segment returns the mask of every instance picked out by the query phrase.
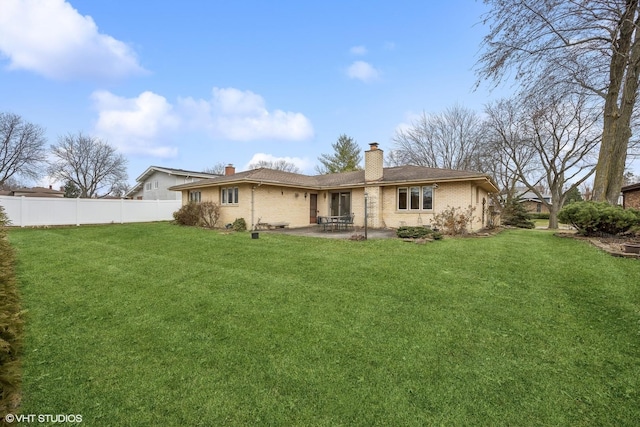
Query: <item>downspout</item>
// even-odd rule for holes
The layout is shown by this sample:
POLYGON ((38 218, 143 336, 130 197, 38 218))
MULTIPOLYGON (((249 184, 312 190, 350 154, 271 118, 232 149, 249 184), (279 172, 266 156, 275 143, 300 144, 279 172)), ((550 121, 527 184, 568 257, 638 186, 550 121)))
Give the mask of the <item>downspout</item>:
POLYGON ((255 232, 255 219, 254 221, 255 215, 255 190, 262 185, 262 181, 256 186, 252 186, 251 201, 251 225, 252 223, 251 230, 255 232))

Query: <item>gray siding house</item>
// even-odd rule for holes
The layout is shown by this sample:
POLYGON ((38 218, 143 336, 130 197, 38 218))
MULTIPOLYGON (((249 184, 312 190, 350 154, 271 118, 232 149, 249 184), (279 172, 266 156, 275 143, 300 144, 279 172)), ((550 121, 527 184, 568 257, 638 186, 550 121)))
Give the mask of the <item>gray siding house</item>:
POLYGON ((147 200, 181 200, 181 192, 169 190, 169 187, 182 184, 194 182, 203 179, 213 178, 220 175, 214 174, 155 166, 151 166, 136 179, 136 184, 129 190, 125 196, 126 199, 147 200))

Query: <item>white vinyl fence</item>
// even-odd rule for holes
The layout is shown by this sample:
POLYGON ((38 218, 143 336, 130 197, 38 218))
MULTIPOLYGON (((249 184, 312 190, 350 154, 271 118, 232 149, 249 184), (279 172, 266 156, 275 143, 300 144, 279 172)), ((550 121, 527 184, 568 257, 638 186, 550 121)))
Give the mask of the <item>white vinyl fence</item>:
POLYGON ((25 197, 0 196, 0 202, 13 226, 44 226, 145 222, 173 220, 172 214, 181 207, 181 200, 135 200, 113 199, 84 199, 25 197))

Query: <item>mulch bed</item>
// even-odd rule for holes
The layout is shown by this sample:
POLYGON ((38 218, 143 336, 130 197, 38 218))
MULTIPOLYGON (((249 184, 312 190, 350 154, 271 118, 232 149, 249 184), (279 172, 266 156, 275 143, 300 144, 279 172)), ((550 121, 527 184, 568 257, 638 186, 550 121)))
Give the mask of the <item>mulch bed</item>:
POLYGON ((629 244, 636 245, 640 245, 640 237, 626 236, 601 236, 599 237, 585 236, 575 233, 555 233, 556 236, 566 238, 570 238, 587 241, 596 247, 608 253, 613 256, 619 257, 640 259, 640 254, 627 252, 624 245, 629 244))

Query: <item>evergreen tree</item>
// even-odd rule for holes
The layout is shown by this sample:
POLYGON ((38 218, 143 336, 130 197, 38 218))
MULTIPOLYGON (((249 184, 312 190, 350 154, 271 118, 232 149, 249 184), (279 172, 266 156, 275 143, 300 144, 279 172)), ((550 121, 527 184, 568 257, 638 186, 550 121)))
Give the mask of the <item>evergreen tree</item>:
POLYGON ((571 203, 583 201, 583 198, 578 188, 576 187, 572 187, 566 194, 565 201, 563 206, 565 206, 571 203))
POLYGON ((535 224, 531 220, 530 214, 526 210, 520 198, 512 198, 506 202, 502 212, 502 224, 505 225, 521 228, 534 228, 535 224))
POLYGON ((63 188, 65 198, 76 198, 80 196, 80 189, 75 185, 73 181, 67 181, 63 188))
POLYGON ((316 166, 316 171, 321 174, 326 174, 361 170, 360 163, 362 159, 360 152, 360 148, 354 140, 343 133, 338 139, 336 143, 332 145, 335 154, 322 154, 318 159, 322 166, 316 166))

